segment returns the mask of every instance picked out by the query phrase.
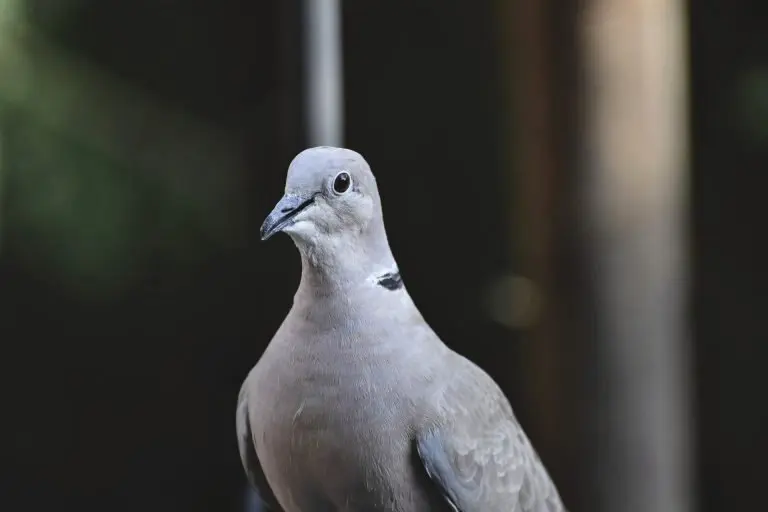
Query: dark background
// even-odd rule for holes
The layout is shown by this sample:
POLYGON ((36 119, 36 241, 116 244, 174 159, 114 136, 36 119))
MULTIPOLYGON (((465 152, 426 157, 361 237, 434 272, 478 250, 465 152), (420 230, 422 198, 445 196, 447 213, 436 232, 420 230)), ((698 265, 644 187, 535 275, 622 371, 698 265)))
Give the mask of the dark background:
MULTIPOLYGON (((289 308, 299 274, 299 257, 287 237, 259 244, 258 226, 281 194, 287 164, 304 146, 301 11, 298 1, 198 2, 132 0, 37 2, 23 9, 32 30, 23 34, 33 66, 24 97, 2 94, 0 277, 4 423, 9 426, 6 487, 13 512, 90 505, 106 510, 240 510, 244 480, 234 437, 234 407, 238 388, 289 308)), ((416 2, 396 1, 344 3, 345 144, 365 154, 378 176, 391 243, 412 296, 444 341, 488 370, 506 391, 524 425, 529 422, 538 397, 519 377, 527 363, 520 332, 495 323, 486 306, 486 289, 502 275, 518 269, 516 220, 510 218, 514 187, 502 162, 508 143, 503 71, 506 52, 494 2, 416 2)), ((768 447, 766 310, 768 306, 763 175, 768 153, 768 7, 764 2, 697 1, 690 6, 692 306, 699 504, 702 511, 757 510, 768 447)), ((552 441, 532 427, 528 429, 572 510, 589 510, 590 496, 577 454, 590 452, 579 444, 579 404, 567 403, 569 421, 557 429, 563 441, 552 441)), ((567 38, 554 15, 555 54, 568 59, 567 38)), ((589 377, 589 358, 581 358, 572 380, 589 377)), ((567 85, 557 89, 567 101, 567 85)))

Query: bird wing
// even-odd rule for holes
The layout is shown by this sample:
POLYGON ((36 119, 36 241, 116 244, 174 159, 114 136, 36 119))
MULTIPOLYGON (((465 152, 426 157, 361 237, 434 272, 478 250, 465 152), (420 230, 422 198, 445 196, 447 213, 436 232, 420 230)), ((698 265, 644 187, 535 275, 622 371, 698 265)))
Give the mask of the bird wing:
POLYGON ((245 470, 248 480, 267 509, 272 512, 284 512, 273 493, 266 479, 256 453, 249 420, 246 384, 244 383, 239 392, 236 416, 236 425, 238 444, 241 461, 245 470))
POLYGON ((555 487, 538 456, 518 423, 506 398, 492 379, 478 367, 462 358, 460 371, 452 374, 450 381, 441 391, 437 399, 437 413, 441 420, 437 426, 433 426, 418 434, 415 447, 426 471, 456 512, 565 512, 555 487))

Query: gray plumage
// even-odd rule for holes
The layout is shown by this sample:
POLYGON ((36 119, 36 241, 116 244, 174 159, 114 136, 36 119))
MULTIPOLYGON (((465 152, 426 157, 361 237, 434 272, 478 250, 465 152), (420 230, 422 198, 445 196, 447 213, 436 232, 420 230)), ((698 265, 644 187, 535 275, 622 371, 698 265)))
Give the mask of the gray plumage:
POLYGON ((444 345, 422 317, 406 291, 388 245, 376 183, 367 163, 358 153, 342 148, 319 147, 302 151, 289 166, 284 196, 262 225, 262 239, 280 231, 288 233, 301 253, 302 275, 291 310, 241 388, 237 410, 237 430, 241 459, 249 479, 271 510, 290 512, 449 512, 558 512, 564 510, 556 489, 497 385, 485 372, 444 345))

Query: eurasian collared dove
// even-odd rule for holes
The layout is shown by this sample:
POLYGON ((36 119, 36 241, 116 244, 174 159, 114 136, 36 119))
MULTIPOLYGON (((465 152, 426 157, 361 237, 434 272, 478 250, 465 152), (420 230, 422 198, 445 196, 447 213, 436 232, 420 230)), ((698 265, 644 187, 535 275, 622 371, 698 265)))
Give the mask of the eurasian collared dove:
POLYGON ((483 370, 448 348, 426 323, 406 291, 387 241, 376 182, 367 163, 359 153, 343 148, 317 147, 299 153, 289 166, 284 195, 260 228, 263 240, 281 231, 291 236, 301 255, 302 275, 292 308, 240 390, 236 418, 240 454, 247 476, 271 510, 290 512, 428 512, 432 511, 491 512, 558 512, 564 510, 556 489, 498 386, 483 370))

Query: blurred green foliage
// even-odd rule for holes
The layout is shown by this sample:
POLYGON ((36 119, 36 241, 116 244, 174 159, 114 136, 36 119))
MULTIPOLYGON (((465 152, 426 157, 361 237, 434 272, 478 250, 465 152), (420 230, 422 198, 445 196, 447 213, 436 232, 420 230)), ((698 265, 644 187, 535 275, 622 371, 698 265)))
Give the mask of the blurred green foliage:
POLYGON ((17 264, 36 277, 59 285, 68 293, 103 296, 116 295, 137 282, 153 268, 163 266, 163 276, 188 276, 211 252, 238 241, 246 225, 242 208, 245 197, 238 181, 243 166, 225 134, 133 88, 60 47, 22 19, 15 0, 0 0, 0 221, 1 250, 15 258, 17 264))
POLYGON ((68 285, 78 288, 113 287, 135 270, 135 246, 138 239, 136 187, 121 173, 118 165, 78 144, 67 140, 19 115, 7 131, 6 167, 7 227, 14 235, 14 245, 26 264, 33 265, 34 269, 67 281, 68 285))
POLYGON ((190 197, 182 198, 163 179, 139 172, 131 166, 40 124, 22 114, 7 116, 4 147, 5 203, 7 241, 28 270, 43 278, 57 281, 72 291, 89 294, 115 294, 141 275, 144 268, 160 259, 172 262, 172 267, 180 271, 199 262, 212 247, 199 220, 205 213, 190 197))

